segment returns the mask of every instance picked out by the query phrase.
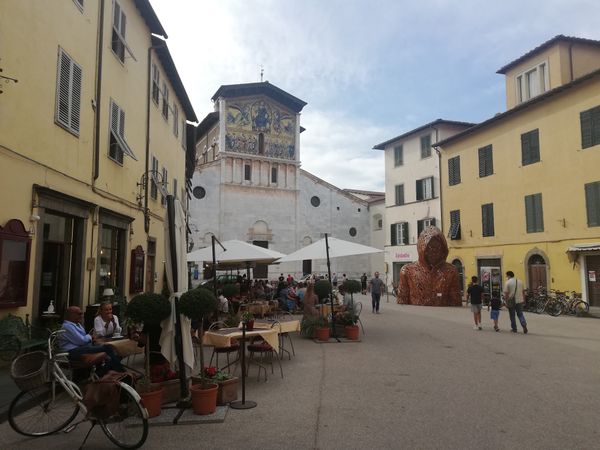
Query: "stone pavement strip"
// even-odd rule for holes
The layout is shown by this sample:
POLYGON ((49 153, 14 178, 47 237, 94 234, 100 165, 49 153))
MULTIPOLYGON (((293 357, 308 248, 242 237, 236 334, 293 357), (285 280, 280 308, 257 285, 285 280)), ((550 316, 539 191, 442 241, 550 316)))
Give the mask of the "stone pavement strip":
MULTIPOLYGON (((210 448, 215 449, 484 449, 583 449, 600 448, 600 428, 597 424, 600 407, 600 321, 595 319, 528 314, 529 335, 509 333, 508 313, 503 310, 500 318, 501 332, 494 333, 488 313, 484 310, 484 330, 478 331, 472 329, 472 315, 467 308, 434 308, 397 305, 383 301, 380 315, 363 312, 362 319, 366 333, 355 345, 319 345, 308 339, 294 338, 296 357, 283 361, 284 379, 276 370, 264 381, 256 382, 256 368, 252 367, 247 386, 247 398, 259 404, 252 410, 228 410, 224 423, 151 427, 146 449, 210 448)), ((78 447, 88 427, 82 426, 70 433, 35 439, 20 437, 5 423, 0 426, 0 449, 69 449, 78 447)), ((93 431, 85 449, 113 448, 99 428, 93 431)), ((365 304, 367 296, 358 296, 365 304)))

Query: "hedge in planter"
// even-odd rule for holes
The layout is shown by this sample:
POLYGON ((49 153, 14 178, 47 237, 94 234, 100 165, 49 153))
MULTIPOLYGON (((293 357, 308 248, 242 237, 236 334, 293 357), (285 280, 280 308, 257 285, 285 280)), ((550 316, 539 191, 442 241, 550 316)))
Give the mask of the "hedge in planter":
POLYGON ((314 288, 315 293, 318 297, 320 302, 329 298, 329 294, 331 293, 332 285, 328 280, 323 279, 316 281, 314 288))

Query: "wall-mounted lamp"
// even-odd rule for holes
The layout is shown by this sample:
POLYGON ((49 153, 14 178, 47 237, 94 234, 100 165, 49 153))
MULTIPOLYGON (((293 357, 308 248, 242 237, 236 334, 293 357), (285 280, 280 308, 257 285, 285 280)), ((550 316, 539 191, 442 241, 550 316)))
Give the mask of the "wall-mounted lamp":
POLYGON ((30 224, 31 222, 30 228, 28 231, 28 232, 30 236, 34 236, 35 234, 36 223, 39 221, 40 221, 41 217, 39 215, 33 214, 30 217, 30 224))
POLYGON ((149 206, 148 208, 147 193, 149 178, 156 186, 162 196, 166 197, 168 194, 166 187, 167 183, 163 178, 162 173, 157 170, 149 170, 142 175, 139 182, 137 183, 138 193, 136 196, 136 201, 141 208, 144 200, 144 221, 145 231, 148 232, 150 223, 149 206))

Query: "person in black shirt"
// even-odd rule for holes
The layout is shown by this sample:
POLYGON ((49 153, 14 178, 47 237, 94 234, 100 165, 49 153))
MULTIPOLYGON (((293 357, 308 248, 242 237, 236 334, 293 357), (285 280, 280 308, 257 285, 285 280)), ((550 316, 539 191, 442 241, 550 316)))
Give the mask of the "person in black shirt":
POLYGON ((482 288, 478 283, 478 279, 476 276, 472 276, 471 280, 472 282, 467 291, 468 298, 471 304, 471 310, 473 314, 474 318, 474 330, 482 330, 481 321, 482 299, 482 288))
POLYGON ((490 317, 492 320, 494 324, 494 329, 497 333, 499 331, 498 322, 499 317, 500 309, 502 305, 502 301, 500 297, 492 296, 491 300, 490 301, 491 308, 490 317))

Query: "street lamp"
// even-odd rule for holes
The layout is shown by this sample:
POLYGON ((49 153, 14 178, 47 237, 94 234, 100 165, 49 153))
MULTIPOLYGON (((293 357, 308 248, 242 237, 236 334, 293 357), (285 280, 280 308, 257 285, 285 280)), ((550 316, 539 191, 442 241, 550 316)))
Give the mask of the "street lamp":
POLYGON ((166 187, 167 183, 164 179, 163 174, 157 170, 152 169, 147 171, 141 176, 140 180, 137 184, 138 189, 138 193, 136 196, 136 200, 139 206, 142 207, 142 200, 144 207, 144 223, 145 231, 149 232, 150 220, 148 201, 148 180, 152 181, 162 196, 166 198, 168 194, 166 187))

